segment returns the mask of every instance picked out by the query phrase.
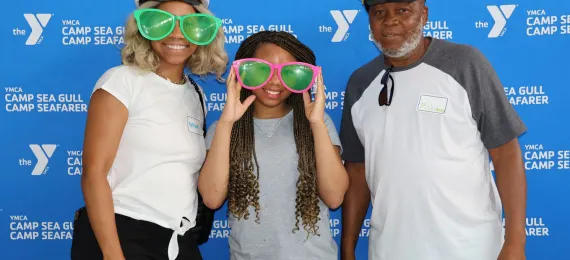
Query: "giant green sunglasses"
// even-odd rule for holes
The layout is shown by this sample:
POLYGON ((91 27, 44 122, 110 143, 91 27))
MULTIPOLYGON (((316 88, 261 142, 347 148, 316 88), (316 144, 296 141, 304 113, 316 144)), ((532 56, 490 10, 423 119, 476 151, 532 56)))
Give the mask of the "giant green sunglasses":
POLYGON ((319 67, 303 62, 288 62, 280 64, 273 64, 265 60, 254 58, 247 58, 234 61, 232 65, 239 84, 245 88, 251 90, 255 90, 260 88, 267 84, 272 78, 276 69, 278 78, 283 86, 293 93, 302 93, 310 89, 315 82, 320 71, 319 67))
POLYGON ((152 41, 161 40, 168 36, 174 29, 177 21, 180 21, 180 29, 183 35, 192 43, 198 45, 206 45, 212 42, 215 38, 218 31, 222 24, 222 20, 209 14, 193 13, 182 16, 176 16, 168 12, 159 9, 148 8, 144 9, 139 9, 134 12, 134 16, 137 22, 138 28, 141 35, 147 39, 152 41))

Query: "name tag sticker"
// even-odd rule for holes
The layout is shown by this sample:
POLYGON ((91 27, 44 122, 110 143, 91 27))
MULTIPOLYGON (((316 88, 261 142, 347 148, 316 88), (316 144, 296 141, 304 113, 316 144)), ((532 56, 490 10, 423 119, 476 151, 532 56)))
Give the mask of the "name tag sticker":
POLYGON ((419 98, 418 104, 416 110, 419 111, 435 113, 441 114, 445 114, 447 106, 448 98, 444 97, 439 97, 431 95, 422 94, 419 98))
POLYGON ((203 134, 203 130, 201 126, 201 122, 199 120, 189 116, 187 118, 187 123, 188 131, 195 134, 201 135, 203 134))

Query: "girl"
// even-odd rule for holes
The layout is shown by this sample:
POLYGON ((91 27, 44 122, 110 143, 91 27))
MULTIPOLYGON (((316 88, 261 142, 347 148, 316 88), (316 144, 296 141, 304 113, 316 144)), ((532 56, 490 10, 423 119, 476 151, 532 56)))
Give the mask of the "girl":
POLYGON ((340 158, 340 144, 334 124, 325 111, 325 98, 322 76, 319 68, 315 66, 315 56, 311 50, 289 33, 265 31, 249 36, 238 49, 227 83, 227 100, 220 119, 209 128, 206 138, 208 155, 200 174, 198 187, 208 208, 219 208, 227 197, 231 231, 229 239, 231 259, 241 260, 318 259, 337 259, 337 247, 331 235, 329 225, 329 208, 336 208, 341 205, 348 183, 348 177, 340 158), (315 101, 311 102, 308 91, 316 80, 318 86, 315 101), (300 232, 301 226, 306 233, 300 232))
POLYGON ((188 230, 195 226, 197 206, 197 175, 204 161, 206 152, 202 127, 204 119, 198 86, 184 74, 185 66, 196 75, 216 74, 219 79, 225 71, 228 59, 223 47, 224 39, 220 19, 213 16, 199 0, 170 1, 166 0, 148 2, 140 0, 141 6, 130 18, 126 26, 125 46, 122 50, 123 65, 109 69, 99 80, 91 97, 87 120, 84 144, 82 186, 86 207, 77 211, 71 253, 72 259, 88 260, 93 259, 170 259, 201 259, 200 253, 188 230))

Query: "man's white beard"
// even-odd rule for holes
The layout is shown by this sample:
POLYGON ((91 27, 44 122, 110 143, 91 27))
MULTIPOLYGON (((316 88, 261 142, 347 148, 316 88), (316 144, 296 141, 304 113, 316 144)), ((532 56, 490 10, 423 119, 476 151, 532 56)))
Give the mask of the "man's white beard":
POLYGON ((423 22, 420 22, 414 31, 412 32, 410 37, 406 39, 406 40, 400 48, 394 49, 387 49, 382 47, 380 43, 375 40, 373 41, 376 45, 382 52, 385 56, 393 58, 401 58, 411 54, 419 45, 421 41, 423 32, 423 22))

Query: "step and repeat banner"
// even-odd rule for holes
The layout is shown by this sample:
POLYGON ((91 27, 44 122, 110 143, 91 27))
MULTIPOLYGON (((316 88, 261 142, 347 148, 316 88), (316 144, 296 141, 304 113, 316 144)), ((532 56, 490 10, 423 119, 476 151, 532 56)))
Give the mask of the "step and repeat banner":
MULTIPOLYGON (((135 7, 133 0, 71 1, 19 0, 4 3, 4 22, 0 23, 1 47, 0 91, 2 95, 0 111, 0 260, 30 260, 35 259, 58 260, 68 259, 72 236, 74 211, 83 204, 80 182, 82 171, 82 143, 89 97, 96 81, 109 68, 120 64, 120 49, 123 44, 124 22, 135 7)), ((568 219, 570 215, 570 101, 570 68, 570 3, 566 0, 473 0, 463 1, 442 0, 429 2, 429 21, 425 27, 426 35, 455 42, 475 45, 489 58, 504 84, 505 93, 530 130, 520 139, 528 178, 527 260, 554 260, 569 259, 570 227, 568 219)), ((256 0, 245 1, 212 0, 211 10, 223 20, 227 50, 232 60, 240 43, 251 34, 265 30, 278 30, 292 33, 316 52, 318 65, 323 66, 327 97, 326 108, 339 127, 346 83, 352 72, 380 53, 371 41, 367 14, 359 0, 301 1, 278 1, 256 0)), ((210 241, 201 247, 205 259, 228 259, 228 228, 225 205, 217 214, 210 241)), ((219 117, 226 98, 225 86, 210 78, 195 78, 207 91, 208 125, 219 117)), ((361 230, 356 259, 367 259, 370 210, 361 230)), ((341 228, 341 210, 332 211, 330 229, 339 245, 341 228)))

